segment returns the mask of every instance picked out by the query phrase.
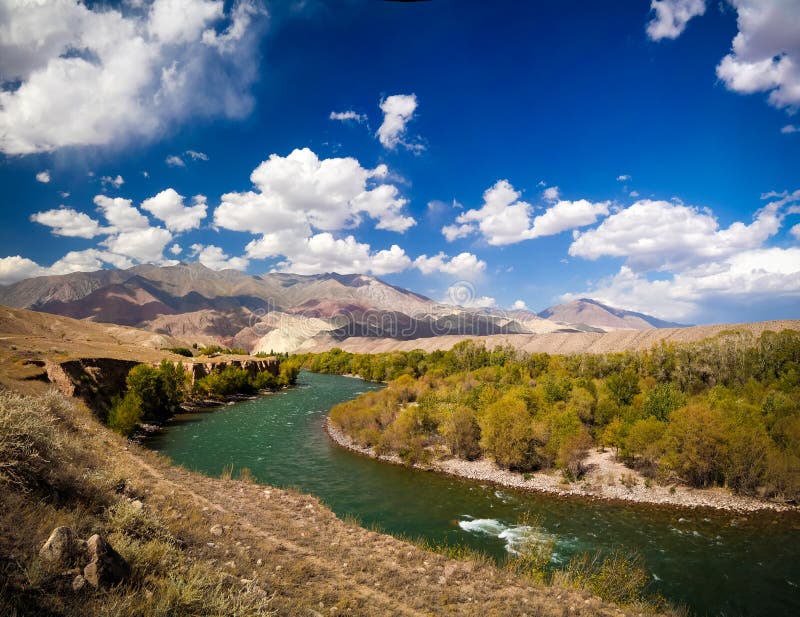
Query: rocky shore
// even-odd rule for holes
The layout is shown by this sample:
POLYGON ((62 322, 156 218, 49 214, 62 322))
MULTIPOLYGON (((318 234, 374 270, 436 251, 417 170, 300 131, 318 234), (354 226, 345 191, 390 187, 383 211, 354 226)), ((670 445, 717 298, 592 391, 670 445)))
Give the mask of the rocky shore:
MULTIPOLYGON (((611 451, 592 450, 584 461, 589 470, 580 481, 568 483, 562 477, 561 473, 556 471, 525 474, 501 469, 493 461, 483 458, 472 462, 455 458, 434 461, 428 465, 413 465, 419 469, 439 472, 459 477, 517 489, 544 492, 558 495, 689 508, 709 508, 744 513, 764 510, 779 511, 798 511, 797 507, 736 495, 724 488, 696 489, 680 485, 662 486, 648 480, 637 472, 616 461, 611 451)), ((340 446, 357 453, 390 463, 404 465, 403 461, 396 455, 379 455, 371 448, 360 446, 327 419, 324 424, 329 437, 340 446)))

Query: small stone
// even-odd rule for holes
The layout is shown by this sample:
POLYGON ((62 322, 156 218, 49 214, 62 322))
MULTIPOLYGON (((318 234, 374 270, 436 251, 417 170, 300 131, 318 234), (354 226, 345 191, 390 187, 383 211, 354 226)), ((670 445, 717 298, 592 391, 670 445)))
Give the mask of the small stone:
POLYGON ((86 586, 87 582, 83 576, 79 574, 73 579, 72 586, 73 591, 78 592, 82 590, 86 586))
POLYGON ((216 524, 215 524, 209 530, 212 535, 217 536, 222 536, 224 532, 222 525, 216 524))
POLYGON ((87 542, 87 551, 91 561, 84 569, 83 576, 89 584, 95 587, 110 587, 122 581, 130 575, 130 566, 113 548, 104 538, 95 533, 87 542))
POLYGON ((143 510, 143 504, 140 500, 136 499, 135 499, 130 502, 130 506, 136 511, 140 511, 143 510))
POLYGON ((56 563, 65 567, 73 566, 83 556, 85 543, 75 536, 73 531, 70 527, 62 526, 54 529, 51 533, 48 539, 42 547, 39 552, 41 559, 48 562, 56 563))
POLYGON ((260 557, 259 559, 257 559, 256 564, 259 568, 260 567, 263 565, 263 561, 260 557))

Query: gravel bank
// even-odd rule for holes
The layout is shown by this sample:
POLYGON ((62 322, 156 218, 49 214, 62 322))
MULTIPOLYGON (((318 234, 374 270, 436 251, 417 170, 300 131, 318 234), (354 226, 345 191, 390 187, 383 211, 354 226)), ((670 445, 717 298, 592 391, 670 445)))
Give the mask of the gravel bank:
MULTIPOLYGON (((474 461, 456 459, 438 460, 427 466, 414 465, 415 468, 440 472, 459 477, 525 490, 545 492, 558 495, 631 502, 689 508, 710 508, 738 512, 753 512, 761 510, 791 511, 799 508, 736 495, 724 488, 694 489, 683 486, 661 486, 654 483, 648 487, 644 477, 615 460, 612 452, 591 450, 585 462, 590 469, 580 482, 564 483, 559 472, 540 472, 524 474, 501 469, 494 462, 484 458, 474 461)), ((326 419, 325 428, 332 440, 342 447, 355 452, 390 463, 404 465, 397 455, 377 455, 373 449, 360 446, 326 419)))

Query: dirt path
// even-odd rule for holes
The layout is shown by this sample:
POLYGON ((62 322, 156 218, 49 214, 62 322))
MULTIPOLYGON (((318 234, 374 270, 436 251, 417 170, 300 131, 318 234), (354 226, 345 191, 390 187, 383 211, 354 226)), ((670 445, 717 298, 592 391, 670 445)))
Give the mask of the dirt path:
POLYGON ((142 472, 138 484, 148 487, 147 506, 159 509, 162 517, 192 516, 191 526, 201 533, 219 524, 223 534, 209 536, 207 560, 220 563, 245 584, 258 584, 274 594, 277 614, 298 614, 282 610, 282 597, 291 607, 308 606, 308 615, 402 615, 406 616, 463 615, 486 617, 506 615, 539 615, 543 617, 569 615, 613 615, 634 614, 610 606, 584 592, 532 584, 484 562, 453 560, 422 550, 412 544, 340 520, 313 497, 251 483, 208 478, 164 463, 149 451, 130 452, 132 460, 142 472), (189 502, 195 512, 181 515, 189 502))

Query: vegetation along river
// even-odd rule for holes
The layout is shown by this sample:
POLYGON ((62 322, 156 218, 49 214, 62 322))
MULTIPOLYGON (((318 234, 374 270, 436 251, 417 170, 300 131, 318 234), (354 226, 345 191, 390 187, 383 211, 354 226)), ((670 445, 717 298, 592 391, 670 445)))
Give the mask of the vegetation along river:
POLYGON ((151 439, 148 445, 170 457, 175 463, 218 477, 225 466, 248 467, 259 482, 279 487, 291 487, 316 495, 339 516, 351 515, 386 532, 479 548, 499 558, 514 544, 516 522, 526 513, 541 518, 545 531, 555 539, 554 561, 566 563, 573 554, 620 547, 641 552, 653 577, 653 588, 673 601, 687 604, 696 615, 800 615, 800 518, 795 514, 765 513, 741 515, 729 512, 679 509, 592 501, 504 489, 376 461, 340 448, 327 437, 322 423, 330 407, 379 386, 358 379, 302 372, 295 388, 207 413, 180 417, 151 439))

